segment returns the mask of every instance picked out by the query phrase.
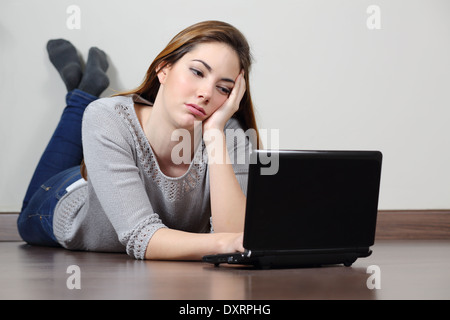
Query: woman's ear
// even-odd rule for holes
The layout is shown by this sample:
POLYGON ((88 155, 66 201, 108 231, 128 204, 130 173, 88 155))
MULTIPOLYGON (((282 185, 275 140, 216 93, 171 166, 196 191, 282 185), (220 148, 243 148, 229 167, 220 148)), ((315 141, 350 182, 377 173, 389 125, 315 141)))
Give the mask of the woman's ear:
POLYGON ((158 66, 156 73, 159 80, 160 84, 164 84, 167 77, 167 73, 170 68, 168 64, 163 61, 158 66))

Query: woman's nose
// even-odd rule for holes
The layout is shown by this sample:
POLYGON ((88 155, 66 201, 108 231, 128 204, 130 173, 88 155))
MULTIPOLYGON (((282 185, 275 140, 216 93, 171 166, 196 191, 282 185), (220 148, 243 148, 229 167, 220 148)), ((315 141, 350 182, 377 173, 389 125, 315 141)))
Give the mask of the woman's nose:
POLYGON ((202 101, 206 104, 210 101, 212 94, 212 90, 213 90, 209 84, 208 86, 204 86, 199 89, 197 95, 200 100, 204 100, 202 101))

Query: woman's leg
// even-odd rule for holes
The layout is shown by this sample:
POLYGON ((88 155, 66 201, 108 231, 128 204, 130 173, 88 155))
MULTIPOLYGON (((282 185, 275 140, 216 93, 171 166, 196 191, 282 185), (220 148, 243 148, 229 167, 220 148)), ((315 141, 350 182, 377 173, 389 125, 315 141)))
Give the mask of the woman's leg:
POLYGON ((74 166, 80 165, 83 155, 81 137, 81 124, 84 111, 88 104, 97 99, 100 94, 108 87, 109 81, 106 72, 108 65, 105 53, 99 49, 94 47, 89 50, 89 54, 84 74, 79 76, 80 69, 74 66, 78 64, 81 66, 75 47, 68 41, 62 39, 50 40, 47 45, 49 56, 51 61, 61 76, 68 89, 72 89, 75 84, 81 89, 73 89, 66 94, 66 106, 55 131, 48 144, 36 168, 23 201, 22 208, 22 212, 25 208, 33 195, 43 183, 58 173, 74 166))
POLYGON ((67 105, 64 110, 56 129, 53 134, 35 170, 23 201, 22 208, 23 212, 34 193, 38 190, 43 183, 58 173, 72 167, 80 165, 83 155, 81 135, 81 124, 84 110, 89 103, 98 98, 85 92, 76 89, 66 94, 66 99, 67 105))
POLYGON ((59 246, 53 234, 53 212, 58 200, 66 193, 65 188, 72 183, 80 179, 80 166, 83 155, 81 132, 82 119, 85 108, 101 94, 109 84, 106 72, 108 65, 104 52, 96 48, 91 48, 84 73, 79 82, 77 74, 79 70, 73 65, 77 63, 73 53, 77 50, 67 41, 61 39, 49 41, 48 48, 50 59, 60 74, 67 88, 72 88, 75 84, 83 89, 74 88, 66 94, 66 105, 59 122, 36 168, 23 201, 21 213, 18 219, 18 226, 19 232, 23 239, 29 243, 54 246, 59 246))

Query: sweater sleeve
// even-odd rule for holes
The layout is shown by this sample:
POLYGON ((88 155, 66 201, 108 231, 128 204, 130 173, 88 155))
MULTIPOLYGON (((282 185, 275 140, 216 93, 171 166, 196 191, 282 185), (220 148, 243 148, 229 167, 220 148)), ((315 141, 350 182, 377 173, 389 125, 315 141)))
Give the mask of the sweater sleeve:
POLYGON ((136 163, 136 155, 133 145, 133 140, 129 131, 125 125, 115 113, 114 109, 102 104, 100 99, 89 105, 84 114, 82 129, 84 156, 89 180, 102 207, 117 233, 119 240, 126 248, 127 254, 137 259, 144 259, 146 248, 153 234, 159 229, 165 227, 158 215, 154 212, 147 194, 136 163))

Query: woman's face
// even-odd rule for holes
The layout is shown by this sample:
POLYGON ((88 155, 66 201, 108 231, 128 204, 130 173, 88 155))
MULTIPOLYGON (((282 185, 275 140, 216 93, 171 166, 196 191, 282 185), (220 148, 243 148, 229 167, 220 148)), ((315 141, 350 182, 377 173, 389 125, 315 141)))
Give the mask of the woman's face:
POLYGON ((194 121, 204 121, 219 108, 224 104, 234 86, 236 79, 241 71, 239 59, 235 51, 227 45, 222 43, 204 43, 196 46, 173 65, 168 66, 161 70, 158 74, 161 85, 159 94, 161 94, 161 100, 168 115, 173 124, 177 128, 192 128, 194 121))

